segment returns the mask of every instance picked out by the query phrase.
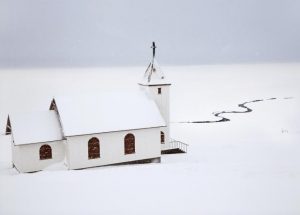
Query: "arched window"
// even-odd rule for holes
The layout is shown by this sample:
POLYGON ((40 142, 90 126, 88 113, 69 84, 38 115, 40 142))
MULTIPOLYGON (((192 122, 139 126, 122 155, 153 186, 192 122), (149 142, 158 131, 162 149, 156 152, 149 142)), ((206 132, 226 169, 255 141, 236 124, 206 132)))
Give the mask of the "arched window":
POLYGON ((93 159, 100 158, 100 143, 98 138, 95 137, 91 138, 88 142, 88 157, 89 159, 93 159))
POLYGON ((40 156, 40 160, 52 159, 52 150, 50 146, 48 145, 42 145, 40 148, 39 152, 40 156))
POLYGON ((135 138, 133 134, 130 133, 126 135, 124 139, 124 142, 125 154, 131 154, 135 153, 135 138))
POLYGON ((165 136, 164 131, 163 133, 161 130, 160 135, 161 144, 165 144, 165 136))

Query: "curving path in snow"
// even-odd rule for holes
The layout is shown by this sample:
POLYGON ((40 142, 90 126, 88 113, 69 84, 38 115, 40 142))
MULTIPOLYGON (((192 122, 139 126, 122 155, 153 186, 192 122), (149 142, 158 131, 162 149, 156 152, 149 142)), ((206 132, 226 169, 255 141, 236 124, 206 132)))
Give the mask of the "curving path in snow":
MULTIPOLYGON (((221 119, 217 120, 213 120, 203 121, 182 121, 177 123, 212 123, 225 122, 230 121, 230 119, 223 116, 224 114, 228 114, 237 113, 237 114, 244 113, 248 113, 253 111, 253 110, 245 105, 252 103, 260 102, 268 100, 275 100, 278 98, 269 98, 267 99, 259 99, 246 102, 239 104, 238 103, 238 107, 240 107, 244 109, 245 110, 239 111, 228 111, 214 112, 213 115, 221 119)), ((294 97, 285 97, 282 99, 291 99, 294 97)))

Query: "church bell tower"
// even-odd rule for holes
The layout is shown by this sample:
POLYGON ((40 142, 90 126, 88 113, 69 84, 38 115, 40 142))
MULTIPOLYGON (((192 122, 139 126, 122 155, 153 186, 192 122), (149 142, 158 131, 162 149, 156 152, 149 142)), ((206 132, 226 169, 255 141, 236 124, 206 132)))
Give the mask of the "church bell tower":
POLYGON ((145 72, 142 80, 139 84, 142 90, 144 90, 147 95, 154 100, 158 107, 162 116, 166 122, 167 128, 165 132, 167 143, 169 143, 169 122, 170 118, 169 103, 170 86, 171 84, 166 79, 155 58, 156 46, 154 41, 151 46, 152 50, 152 58, 145 72))

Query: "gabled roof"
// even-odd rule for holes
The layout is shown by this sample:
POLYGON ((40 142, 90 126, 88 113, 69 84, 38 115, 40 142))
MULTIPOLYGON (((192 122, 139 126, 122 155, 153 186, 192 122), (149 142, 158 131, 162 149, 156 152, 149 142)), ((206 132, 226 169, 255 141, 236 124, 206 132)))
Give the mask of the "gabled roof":
POLYGON ((154 85, 171 85, 169 84, 171 83, 166 80, 164 75, 155 58, 153 58, 146 70, 144 74, 143 78, 139 84, 141 85, 145 85, 149 86, 154 85))
POLYGON ((59 96, 54 98, 55 103, 63 130, 64 136, 72 136, 107 132, 155 127, 167 126, 160 113, 156 104, 142 92, 136 91, 133 92, 113 92, 101 93, 94 95, 90 94, 86 95, 66 96, 59 96))
POLYGON ((9 116, 11 127, 14 143, 15 145, 19 145, 35 143, 53 141, 62 140, 63 138, 56 111, 48 110, 46 111, 41 111, 26 113, 20 113, 10 114, 9 116))

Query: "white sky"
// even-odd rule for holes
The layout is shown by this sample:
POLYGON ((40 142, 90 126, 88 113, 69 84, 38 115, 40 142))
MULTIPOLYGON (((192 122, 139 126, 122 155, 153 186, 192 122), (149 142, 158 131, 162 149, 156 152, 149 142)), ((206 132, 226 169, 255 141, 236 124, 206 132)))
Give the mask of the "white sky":
POLYGON ((300 61, 300 1, 294 0, 194 0, 177 1, 167 0, 162 1, 128 0, 119 1, 103 0, 87 0, 83 1, 75 0, 0 0, 0 67, 81 66, 105 66, 146 65, 151 55, 150 45, 154 39, 157 43, 158 61, 164 64, 186 64, 229 63, 275 61, 300 61))

